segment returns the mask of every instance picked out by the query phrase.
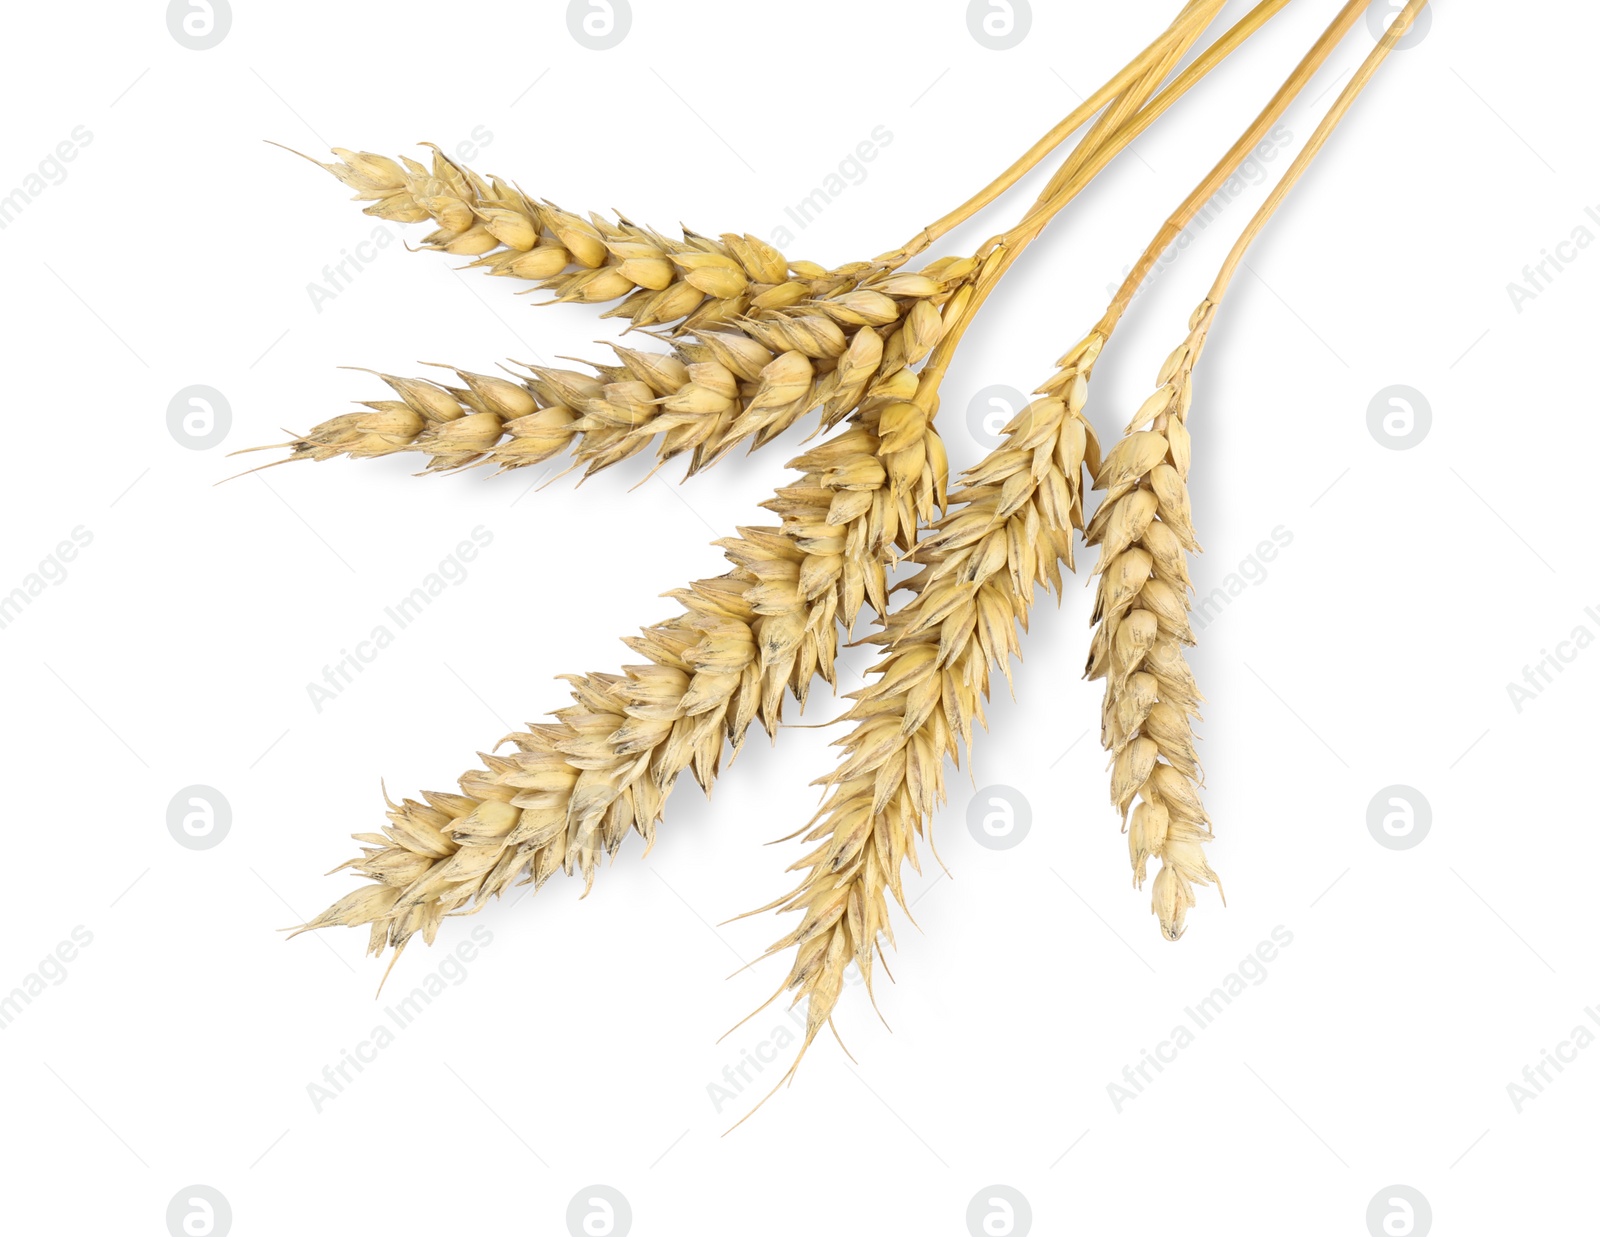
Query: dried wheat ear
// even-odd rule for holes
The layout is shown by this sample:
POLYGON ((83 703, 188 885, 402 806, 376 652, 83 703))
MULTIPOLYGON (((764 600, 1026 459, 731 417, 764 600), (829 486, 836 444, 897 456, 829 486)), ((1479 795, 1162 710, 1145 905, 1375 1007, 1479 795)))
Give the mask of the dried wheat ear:
POLYGON ((1191 519, 1187 482, 1192 457, 1187 418, 1192 398, 1192 375, 1216 309, 1208 300, 1191 316, 1189 336, 1167 358, 1158 375, 1158 388, 1140 407, 1099 471, 1095 485, 1107 492, 1086 531, 1086 542, 1101 549, 1094 571, 1098 584, 1092 620, 1096 625, 1085 676, 1106 681, 1101 730, 1103 746, 1111 753, 1111 798, 1127 829, 1135 883, 1142 888, 1150 858, 1162 863, 1154 882, 1152 907, 1168 940, 1182 936, 1187 912, 1195 903, 1193 885, 1220 884, 1203 853, 1213 834, 1198 791, 1204 780, 1191 727, 1203 698, 1181 650, 1195 640, 1189 621, 1188 553, 1200 551, 1191 519))
POLYGON ((949 320, 965 303, 976 262, 964 259, 937 262, 917 273, 886 275, 871 286, 675 337, 666 353, 611 344, 616 363, 592 365, 593 373, 531 365, 518 380, 457 369, 458 384, 379 374, 399 399, 363 401, 364 411, 333 417, 287 443, 291 459, 374 458, 410 451, 426 456, 428 471, 448 471, 482 464, 505 470, 541 463, 568 452, 587 477, 653 446, 660 464, 688 452, 690 474, 709 466, 743 441, 760 448, 814 410, 827 428, 850 416, 870 390, 926 358, 949 320))
POLYGON ((875 952, 894 942, 887 901, 892 898, 910 918, 900 872, 906 862, 919 869, 915 850, 943 796, 944 758, 959 764, 961 745, 971 748, 974 724, 983 725, 992 668, 999 667, 1010 683, 1010 656, 1020 654, 1018 630, 1026 630, 1036 584, 1061 594, 1061 566, 1073 570, 1072 536, 1084 527, 1082 476, 1102 469, 1096 434, 1083 416, 1090 374, 1105 340, 1093 332, 1061 358, 1056 373, 1004 430, 1004 440, 985 460, 965 473, 948 511, 919 543, 913 557, 919 568, 902 586, 913 593, 869 639, 885 648, 869 686, 849 695, 856 702, 844 716, 853 728, 835 743, 845 750, 839 767, 820 780, 826 799, 803 837, 814 849, 790 867, 805 874, 792 892, 760 909, 800 914, 800 923, 771 946, 767 956, 794 951, 782 989, 806 1004, 806 1036, 785 1080, 836 1009, 848 965, 855 963, 871 995, 875 952))

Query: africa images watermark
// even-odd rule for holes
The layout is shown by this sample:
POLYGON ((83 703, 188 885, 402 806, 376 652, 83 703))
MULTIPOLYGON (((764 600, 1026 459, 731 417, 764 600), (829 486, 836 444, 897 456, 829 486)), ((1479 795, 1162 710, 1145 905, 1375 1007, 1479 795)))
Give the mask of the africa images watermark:
POLYGON ((782 1017, 753 1048, 740 1048, 739 1060, 724 1066, 719 1080, 708 1082, 706 1091, 715 1112, 719 1114, 763 1073, 780 1059, 780 1055, 804 1034, 806 1019, 806 1003, 803 1001, 783 1012, 782 1017))
MULTIPOLYGON (((828 173, 817 187, 793 205, 785 207, 785 213, 796 229, 803 231, 850 187, 862 184, 869 176, 868 165, 876 160, 881 150, 893 143, 894 135, 886 126, 880 124, 872 129, 867 138, 857 143, 852 152, 839 160, 834 171, 828 173)), ((771 229, 768 238, 771 244, 784 250, 794 242, 797 232, 786 223, 771 229)))
POLYGON ((1267 565, 1276 559, 1281 549, 1288 547, 1293 541, 1293 531, 1280 524, 1271 531, 1271 539, 1259 542, 1254 551, 1241 560, 1236 569, 1225 576, 1219 586, 1199 598, 1193 608, 1192 626, 1197 630, 1204 630, 1241 595, 1250 587, 1265 582, 1269 573, 1267 565))
POLYGON ((34 570, 25 575, 20 584, 0 596, 0 630, 4 630, 16 622, 23 612, 49 587, 58 586, 68 578, 68 564, 74 561, 81 550, 93 542, 93 532, 83 525, 73 527, 68 537, 61 540, 50 553, 40 560, 34 570))
POLYGON ((494 540, 493 532, 479 525, 472 529, 469 540, 463 540, 406 595, 383 609, 385 621, 375 624, 365 639, 356 642, 354 649, 341 648, 339 660, 324 666, 321 681, 307 681, 306 690, 315 712, 320 713, 327 704, 338 698, 396 637, 396 633, 410 626, 451 586, 459 587, 468 577, 467 564, 494 540))
MULTIPOLYGON (((1516 280, 1509 281, 1506 289, 1513 308, 1521 315, 1525 304, 1549 289, 1557 277, 1596 241, 1596 235, 1586 224, 1580 223, 1571 229, 1569 236, 1550 247, 1541 249, 1541 260, 1523 266, 1520 282, 1516 280)), ((1593 205, 1586 205, 1583 209, 1589 220, 1600 228, 1600 209, 1593 205)))
POLYGON ((380 1053, 397 1042, 399 1033, 409 1028, 447 989, 460 986, 469 976, 468 967, 494 939, 489 927, 480 924, 472 929, 469 940, 460 942, 409 994, 385 1008, 386 1021, 375 1026, 366 1038, 357 1043, 354 1049, 341 1048, 337 1060, 323 1068, 320 1081, 307 1082, 306 1091, 318 1115, 330 1103, 341 1096, 357 1077, 378 1059, 380 1053))
POLYGON ((93 943, 94 935, 85 927, 79 924, 70 931, 69 938, 60 941, 44 959, 11 990, 0 997, 0 1032, 8 1029, 27 1007, 53 987, 59 987, 68 977, 68 966, 77 959, 80 950, 93 943))
MULTIPOLYGON (((1565 1066, 1575 1063, 1579 1053, 1597 1041, 1596 1031, 1579 1022, 1570 1033, 1569 1037, 1558 1042, 1553 1050, 1541 1049, 1537 1065, 1523 1067, 1520 1083, 1515 1081, 1506 1084, 1507 1093, 1516 1113, 1520 1116, 1526 1104, 1542 1095, 1547 1085, 1554 1081, 1552 1070, 1556 1076, 1565 1072, 1565 1066)), ((1600 1026, 1600 1008, 1588 1005, 1583 1012, 1595 1026, 1600 1026)))
POLYGON ((1263 940, 1206 996, 1184 1010, 1188 1023, 1178 1022, 1153 1051, 1143 1049, 1137 1064, 1123 1066, 1121 1080, 1109 1082, 1105 1088, 1117 1113, 1121 1114, 1126 1104, 1139 1097, 1165 1068, 1176 1061, 1179 1052, 1197 1041, 1196 1028, 1201 1031, 1208 1029, 1226 1008, 1249 988, 1261 985, 1268 976, 1267 964, 1276 960, 1279 949, 1293 944, 1293 934, 1284 925, 1277 925, 1270 931, 1270 939, 1263 940))
MULTIPOLYGON (((1581 652, 1595 642, 1596 636, 1588 623, 1579 622, 1571 631, 1566 639, 1556 642, 1554 653, 1549 648, 1541 648, 1541 658, 1530 666, 1524 665, 1521 681, 1507 681, 1506 690, 1515 712, 1520 714, 1527 704, 1537 699, 1578 656, 1581 652)), ((1600 609, 1590 605, 1582 612, 1585 618, 1600 627, 1600 609)))
POLYGON ((69 176, 67 165, 77 159, 78 154, 94 140, 94 134, 85 125, 78 125, 46 155, 39 161, 34 170, 26 174, 17 186, 0 198, 0 231, 14 223, 27 207, 51 187, 61 185, 69 176))
MULTIPOLYGON (((376 260, 380 254, 398 240, 399 236, 385 224, 379 223, 371 229, 367 238, 348 248, 341 249, 341 260, 325 265, 321 271, 321 280, 308 281, 306 291, 313 309, 320 315, 325 306, 351 287, 357 276, 376 260)), ((457 143, 450 153, 452 157, 461 162, 473 160, 483 148, 491 144, 494 138, 493 131, 480 124, 472 129, 468 138, 457 143)))
MULTIPOLYGON (((765 1071, 780 1060, 780 1055, 804 1035, 806 1026, 808 1002, 803 999, 781 1013, 769 1031, 752 1048, 740 1046, 738 1061, 724 1066, 719 1079, 707 1083, 706 1090, 715 1112, 720 1114, 726 1106, 756 1082, 765 1071)), ((846 966, 843 977, 849 987, 860 987, 864 980, 857 965, 853 961, 846 966)))
POLYGON ((398 238, 387 225, 379 224, 372 228, 368 238, 355 244, 353 253, 347 248, 341 249, 341 258, 338 262, 324 265, 321 271, 322 281, 312 280, 307 283, 306 290, 312 306, 318 314, 322 313, 326 303, 335 299, 352 285, 357 275, 375 260, 381 252, 391 246, 398 238))

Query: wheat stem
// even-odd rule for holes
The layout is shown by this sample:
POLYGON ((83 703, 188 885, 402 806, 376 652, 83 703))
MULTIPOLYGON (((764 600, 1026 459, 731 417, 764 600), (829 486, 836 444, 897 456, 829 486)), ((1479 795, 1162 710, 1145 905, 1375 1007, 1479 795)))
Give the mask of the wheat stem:
MULTIPOLYGON (((1091 117, 1135 83, 1178 40, 1193 41, 1214 18, 1226 0, 1191 0, 1180 13, 1174 24, 1035 143, 1007 169, 967 201, 925 228, 898 250, 879 259, 895 266, 929 248, 934 242, 984 209, 1031 171, 1091 117)), ((1070 159, 1052 181, 1042 200, 1077 170, 1070 159)), ((1256 16, 1254 11, 1223 36, 1230 39, 1256 16)), ((1281 8, 1289 0, 1267 0, 1261 7, 1281 8)), ((1240 33, 1234 47, 1260 24, 1240 33)))
POLYGON ((1061 185, 1031 208, 1022 221, 978 250, 986 258, 975 279, 971 299, 935 345, 923 372, 924 380, 936 386, 941 381, 968 326, 1001 279, 1048 223, 1091 182, 1144 129, 1133 122, 1171 68, 1200 33, 1200 26, 1177 38, 1136 81, 1114 99, 1077 147, 1070 153, 1057 175, 1061 185))
POLYGON ((1345 114, 1391 51, 1406 34, 1428 0, 1409 0, 1408 4, 1391 22, 1384 35, 1363 61, 1272 190, 1239 237, 1219 271, 1208 298, 1213 303, 1220 302, 1247 250, 1322 148, 1345 114))
MULTIPOLYGON (((1136 120, 1135 138, 1152 124, 1195 85, 1287 5, 1288 0, 1263 0, 1210 45, 1142 110, 1136 120)), ((1040 202, 1046 201, 1060 186, 1063 179, 1062 172, 1058 172, 1040 195, 1040 202)))
POLYGON ((1250 150, 1263 139, 1369 5, 1363 0, 1348 0, 1247 129, 1205 178, 1201 180, 1162 226, 1120 286, 1107 310, 1107 321, 1114 324, 1126 310, 1138 288, 1163 251, 1176 240, 1202 206, 1216 194, 1250 150))

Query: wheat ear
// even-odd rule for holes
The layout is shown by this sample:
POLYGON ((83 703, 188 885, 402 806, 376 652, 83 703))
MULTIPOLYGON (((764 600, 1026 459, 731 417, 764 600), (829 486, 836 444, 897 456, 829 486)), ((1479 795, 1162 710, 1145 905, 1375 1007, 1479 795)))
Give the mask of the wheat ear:
POLYGON ((372 458, 405 452, 425 454, 430 472, 486 463, 504 470, 541 462, 569 450, 588 475, 628 458, 654 444, 660 463, 689 451, 690 474, 706 467, 742 441, 763 445, 813 409, 821 409, 823 425, 835 425, 856 408, 870 386, 924 360, 938 340, 950 312, 960 313, 978 262, 974 259, 942 259, 917 272, 886 272, 849 289, 674 337, 667 353, 612 346, 616 364, 593 364, 594 374, 534 365, 520 381, 456 370, 463 386, 380 374, 400 399, 363 402, 364 411, 331 418, 290 441, 288 459, 372 458))
POLYGON ((715 239, 684 228, 682 239, 673 239, 621 216, 614 222, 592 213, 586 217, 532 197, 499 176, 481 176, 428 143, 430 163, 334 147, 334 163, 315 162, 352 189, 368 215, 403 223, 433 223, 421 247, 475 259, 469 265, 493 274, 530 281, 562 301, 615 305, 604 316, 627 317, 634 326, 703 327, 730 321, 751 310, 790 305, 822 291, 847 291, 862 278, 894 269, 979 211, 1023 177, 1176 44, 1192 42, 1222 7, 1221 0, 1191 0, 1170 27, 982 190, 920 232, 897 251, 870 262, 851 263, 830 271, 812 262, 789 262, 779 250, 751 234, 725 233, 715 239))
MULTIPOLYGON (((756 303, 800 299, 804 286, 790 281, 791 265, 776 248, 752 235, 727 233, 716 239, 685 229, 681 239, 671 239, 620 216, 614 223, 592 212, 587 218, 533 198, 497 176, 483 177, 446 156, 436 145, 430 163, 334 147, 335 163, 317 163, 353 190, 368 215, 403 223, 432 222, 435 229, 421 240, 421 247, 475 259, 468 266, 528 281, 554 294, 554 300, 599 304, 618 302, 604 316, 626 317, 637 327, 676 323, 702 327, 740 314, 756 303)), ((827 272, 804 262, 796 268, 803 277, 818 278, 827 272)))
MULTIPOLYGON (((1087 677, 1108 679, 1102 715, 1102 742, 1112 754, 1111 798, 1128 829, 1135 884, 1142 887, 1147 859, 1173 853, 1154 885, 1153 906, 1166 937, 1180 937, 1196 884, 1220 883, 1200 852, 1211 831, 1197 791, 1201 775, 1188 719, 1198 715, 1200 696, 1180 647, 1193 639, 1187 618, 1189 588, 1185 552, 1198 549, 1188 515, 1189 438, 1184 424, 1192 392, 1192 372, 1214 313, 1216 296, 1195 311, 1188 339, 1168 357, 1158 377, 1158 391, 1146 400, 1096 476, 1096 488, 1109 490, 1087 531, 1088 543, 1101 546, 1098 591, 1092 621, 1098 624, 1088 661, 1087 677)), ((1101 324, 1109 334, 1161 251, 1171 243, 1279 118, 1363 12, 1362 0, 1349 0, 1247 129, 1163 225, 1117 291, 1101 324)))
POLYGON ((1073 569, 1072 533, 1083 527, 1082 472, 1099 464, 1095 433, 1082 416, 1090 371, 1105 339, 1093 333, 1062 358, 1057 373, 1006 428, 1002 444, 966 475, 949 511, 921 541, 915 557, 921 568, 903 585, 913 593, 868 640, 886 647, 870 685, 852 694, 851 731, 836 743, 845 750, 838 767, 820 781, 827 793, 804 838, 814 849, 790 868, 805 873, 791 893, 760 909, 799 913, 800 924, 771 945, 765 956, 794 951, 782 989, 806 1004, 806 1033, 787 1078, 832 1016, 843 988, 845 970, 853 961, 872 993, 874 951, 893 941, 887 902, 891 896, 910 918, 901 878, 903 863, 919 868, 915 846, 943 795, 944 759, 971 745, 974 723, 983 724, 992 667, 1000 666, 1010 681, 1009 657, 1019 650, 1017 631, 1026 629, 1036 583, 1060 594, 1062 565, 1073 569))
POLYGON ((1102 745, 1113 754, 1110 798, 1127 826, 1136 885, 1142 887, 1148 858, 1158 857, 1163 865, 1154 885, 1153 906, 1167 939, 1180 939, 1187 911, 1195 902, 1192 885, 1220 884, 1200 848, 1213 835, 1197 789, 1203 780, 1191 727, 1202 699, 1181 649, 1195 640, 1188 619, 1190 586, 1185 552, 1198 552, 1187 489, 1191 447, 1186 420, 1192 396, 1192 376, 1216 307, 1206 300, 1191 317, 1189 337, 1169 356, 1158 375, 1158 390, 1144 402, 1096 476, 1095 486, 1107 492, 1086 532, 1086 541, 1102 551, 1094 572, 1099 581, 1092 621, 1097 624, 1085 677, 1107 680, 1102 716, 1102 745))
MULTIPOLYGON (((1094 635, 1086 675, 1107 680, 1102 715, 1102 743, 1112 755, 1111 800, 1126 824, 1135 885, 1142 888, 1149 859, 1161 862, 1152 887, 1152 909, 1167 940, 1183 936, 1188 911, 1196 904, 1194 886, 1221 885, 1203 850, 1214 835, 1199 792, 1203 777, 1192 728, 1202 697, 1182 650, 1195 641, 1189 622, 1187 554, 1198 551, 1187 485, 1193 451, 1187 421, 1193 397, 1193 373, 1220 304, 1245 253, 1426 1, 1412 0, 1367 57, 1232 247, 1208 294, 1189 319, 1187 338, 1166 358, 1157 377, 1157 389, 1139 408, 1095 481, 1108 492, 1087 530, 1086 541, 1100 547, 1094 635)), ((1323 39, 1333 38, 1339 21, 1361 10, 1350 5, 1323 39)), ((1306 61, 1290 82, 1310 78, 1306 61)))

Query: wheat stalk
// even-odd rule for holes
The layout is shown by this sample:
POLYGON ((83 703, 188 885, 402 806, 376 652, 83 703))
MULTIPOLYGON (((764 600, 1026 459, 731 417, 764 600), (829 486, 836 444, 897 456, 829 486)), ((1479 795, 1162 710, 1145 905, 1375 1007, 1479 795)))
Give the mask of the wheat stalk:
MULTIPOLYGON (((1225 5, 1212 0, 1189 0, 1170 27, 1067 117, 1050 130, 1001 175, 960 206, 918 232, 909 242, 877 261, 893 266, 926 250, 934 242, 990 204, 1036 166, 1086 120, 1135 85, 1157 59, 1168 55, 1175 42, 1189 47, 1225 5)), ((1286 5, 1289 0, 1263 0, 1204 52, 1146 107, 1151 122, 1286 5)), ((1066 184, 1075 169, 1065 163, 1038 199, 1043 203, 1066 184)))

